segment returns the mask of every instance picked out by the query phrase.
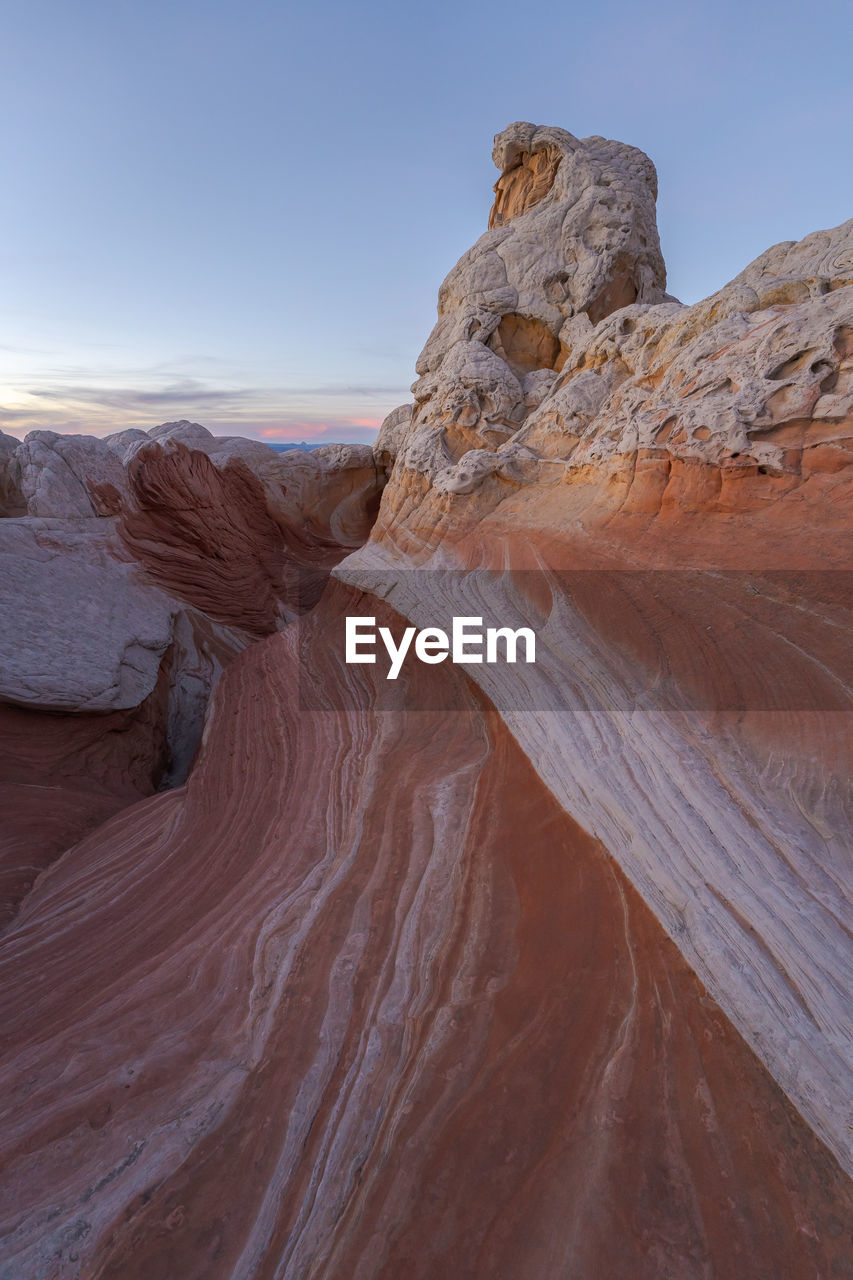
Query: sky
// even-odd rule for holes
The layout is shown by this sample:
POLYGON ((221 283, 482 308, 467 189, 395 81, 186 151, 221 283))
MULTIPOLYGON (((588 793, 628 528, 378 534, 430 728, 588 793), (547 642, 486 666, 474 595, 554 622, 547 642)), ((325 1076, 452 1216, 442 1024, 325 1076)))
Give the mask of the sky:
POLYGON ((493 135, 515 119, 560 126, 579 137, 600 134, 642 147, 659 173, 658 221, 671 292, 688 303, 714 292, 768 246, 853 217, 853 171, 849 156, 851 5, 719 0, 713 5, 615 0, 525 6, 515 1, 241 0, 0 0, 0 429, 16 436, 38 428, 95 434, 189 417, 216 432, 276 440, 370 440, 385 414, 408 398, 417 356, 434 322, 438 284, 485 228, 496 174, 490 159, 493 135))

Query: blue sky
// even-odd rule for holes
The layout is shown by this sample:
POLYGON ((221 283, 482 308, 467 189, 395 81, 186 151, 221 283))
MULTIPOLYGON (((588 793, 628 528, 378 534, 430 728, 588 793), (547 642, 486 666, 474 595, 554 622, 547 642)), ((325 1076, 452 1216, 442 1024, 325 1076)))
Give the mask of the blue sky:
POLYGON ((658 166, 659 224, 671 291, 689 303, 712 292, 770 245, 853 216, 853 174, 849 161, 851 11, 848 3, 645 3, 551 4, 525 9, 517 3, 262 2, 257 0, 4 0, 0 12, 0 429, 19 434, 36 427, 97 433, 187 416, 217 431, 280 439, 369 439, 384 414, 407 397, 417 355, 434 321, 437 287, 454 262, 485 228, 495 174, 490 158, 492 135, 517 118, 558 125, 581 137, 599 133, 643 147, 658 166))

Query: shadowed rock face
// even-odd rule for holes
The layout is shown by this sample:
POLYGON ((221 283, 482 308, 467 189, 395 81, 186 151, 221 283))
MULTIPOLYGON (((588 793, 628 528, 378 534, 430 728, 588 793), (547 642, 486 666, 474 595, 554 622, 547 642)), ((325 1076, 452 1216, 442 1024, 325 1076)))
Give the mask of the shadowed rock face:
POLYGON ((562 156, 559 149, 546 145, 540 149, 520 154, 511 168, 507 169, 495 185, 495 201, 489 216, 489 228, 500 227, 525 213, 544 198, 553 186, 556 173, 562 156))
POLYGON ((0 798, 4 820, 0 844, 0 929, 9 921, 38 875, 53 859, 113 813, 152 793, 167 776, 171 757, 167 738, 169 683, 165 672, 140 707, 99 714, 66 714, 0 704, 0 759, 3 765, 0 798))
POLYGON ((248 454, 253 467, 240 455, 230 451, 222 458, 189 448, 178 438, 165 449, 155 444, 136 450, 128 462, 129 496, 118 527, 127 552, 161 588, 191 603, 215 620, 257 636, 267 635, 315 603, 332 567, 368 538, 385 478, 366 446, 325 447, 318 458, 303 452, 258 459, 248 454))
MULTIPOLYGON (((655 171, 643 154, 621 144, 518 123, 495 139, 499 177, 490 228, 441 286, 438 322, 419 362, 413 402, 388 416, 374 452, 354 446, 276 457, 256 442, 217 440, 196 423, 125 432, 79 450, 45 440, 25 458, 41 516, 0 521, 0 538, 47 581, 91 575, 107 589, 68 623, 100 640, 62 662, 9 663, 0 730, 16 824, 5 885, 24 900, 0 945, 0 1280, 399 1280, 531 1279, 828 1280, 851 1274, 853 1222, 849 944, 850 595, 851 224, 771 249, 710 300, 687 308, 667 297, 654 223, 655 171), (395 629, 471 615, 537 632, 535 666, 404 667, 399 681, 342 660, 345 615, 366 614, 395 629), (78 493, 88 493, 89 511, 55 513, 42 471, 64 477, 57 500, 78 493), (115 484, 101 446, 122 462, 115 484)), ((0 472, 11 511, 23 496, 21 458, 0 439, 0 472)))
POLYGON ((168 451, 152 445, 134 455, 128 470, 133 501, 120 522, 121 539, 130 554, 159 586, 195 605, 217 621, 240 627, 255 636, 270 634, 283 619, 285 551, 284 536, 267 509, 262 485, 241 460, 230 460, 220 471, 206 455, 179 443, 168 451))
POLYGON ((328 1277, 595 1275, 829 1276, 846 1255, 851 1221, 850 1185, 713 1003, 613 862, 557 805, 493 711, 451 669, 412 668, 395 691, 398 710, 375 715, 375 669, 344 667, 336 635, 363 603, 338 586, 306 621, 250 649, 223 677, 202 757, 185 789, 150 800, 106 823, 42 878, 5 941, 4 961, 34 997, 2 1008, 7 1052, 0 1070, 7 1197, 5 1258, 17 1276, 51 1266, 90 1277, 322 1275, 328 1277), (456 711, 408 712, 414 698, 443 702, 450 682, 456 711), (308 696, 337 710, 305 710, 308 696))

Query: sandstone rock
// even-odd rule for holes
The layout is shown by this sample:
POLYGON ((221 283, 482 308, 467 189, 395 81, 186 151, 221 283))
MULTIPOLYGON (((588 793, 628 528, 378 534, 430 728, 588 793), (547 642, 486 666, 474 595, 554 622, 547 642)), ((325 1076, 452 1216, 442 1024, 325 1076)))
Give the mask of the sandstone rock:
MULTIPOLYGON (((163 668, 155 688, 137 708, 101 713, 64 713, 44 711, 32 705, 16 706, 0 703, 0 802, 4 819, 0 831, 0 931, 8 925, 37 878, 58 856, 114 813, 154 793, 164 783, 173 764, 169 741, 168 672, 163 668)), ((179 728, 182 740, 193 730, 189 720, 179 728)), ((195 728, 200 737, 201 721, 195 728)))
POLYGON ((502 443, 517 430, 523 418, 524 398, 520 379, 503 357, 477 341, 458 341, 448 352, 438 373, 422 377, 414 390, 417 409, 416 427, 408 437, 410 443, 417 445, 424 436, 423 414, 434 415, 437 422, 448 425, 452 430, 442 427, 441 443, 447 457, 455 459, 468 449, 502 443))
POLYGON ((472 448, 500 447, 499 433, 577 471, 593 466, 613 468, 618 458, 633 459, 639 451, 657 451, 661 460, 696 461, 785 479, 789 486, 807 478, 813 469, 843 467, 851 449, 853 408, 853 289, 848 283, 853 222, 764 256, 720 292, 691 308, 672 303, 627 306, 597 325, 574 322, 570 353, 558 375, 541 371, 527 375, 518 393, 509 371, 493 373, 487 358, 480 357, 483 374, 470 373, 469 343, 457 343, 439 375, 419 379, 426 405, 406 439, 405 466, 436 476, 472 448), (790 273, 799 261, 806 272, 823 271, 824 293, 790 273), (762 283, 762 297, 800 299, 765 307, 748 281, 762 283), (487 397, 481 409, 477 386, 487 397))
POLYGON ((21 443, 18 438, 5 433, 0 430, 0 456, 7 457, 11 456, 17 449, 21 443))
MULTIPOLYGON (((119 637, 121 614, 126 627, 145 605, 146 593, 131 586, 129 566, 120 566, 112 557, 116 542, 107 522, 36 519, 0 522, 0 685, 2 697, 16 700, 16 707, 0 701, 0 791, 3 819, 0 835, 0 928, 9 921, 39 872, 61 852, 113 812, 154 791, 170 766, 166 695, 161 696, 138 665, 138 637, 119 637), (123 699, 138 704, 118 710, 80 711, 87 704, 114 709, 123 699), (74 712, 46 711, 46 707, 74 708, 74 712)), ((26 513, 17 458, 20 440, 0 437, 0 511, 15 518, 26 513)), ((190 721, 177 733, 180 738, 193 731, 190 721)), ((69 479, 56 460, 53 468, 69 479)), ((49 502, 42 475, 42 496, 49 502)))
POLYGON ((440 472, 433 478, 433 490, 439 494, 469 494, 479 488, 487 478, 495 476, 514 486, 535 479, 539 471, 538 458, 535 452, 518 444, 513 444, 507 448, 496 451, 473 449, 465 453, 459 463, 440 472))
POLYGON ((215 436, 204 426, 184 419, 155 427, 145 434, 148 441, 152 440, 162 445, 169 443, 180 444, 207 454, 218 466, 225 466, 230 458, 241 458, 249 464, 266 462, 277 457, 276 452, 263 442, 240 437, 215 436))
MULTIPOLYGON (((388 696, 375 669, 345 667, 335 636, 362 601, 336 586, 306 621, 256 645, 223 677, 199 764, 184 789, 148 801, 106 823, 41 877, 4 941, 0 1003, 8 1055, 0 1063, 0 1218, 4 1264, 21 1280, 49 1272, 126 1280, 171 1276, 321 1275, 331 1280, 579 1274, 636 1280, 708 1274, 726 1280, 765 1274, 809 1280, 843 1266, 853 1217, 851 1185, 721 1014, 625 878, 554 800, 499 719, 453 668, 409 667, 388 696), (442 706, 449 695, 452 710, 411 713, 411 705, 442 706), (305 697, 333 712, 306 714, 305 697)), ((392 627, 401 621, 377 600, 377 620, 392 627)))
POLYGON ((613 465, 615 457, 633 457, 638 450, 662 450, 665 457, 750 468, 774 476, 803 476, 813 464, 834 466, 849 448, 851 405, 849 341, 852 223, 768 250, 716 295, 690 308, 665 297, 654 226, 654 172, 642 153, 597 139, 579 143, 561 132, 514 125, 496 140, 495 160, 506 171, 498 184, 496 226, 459 263, 439 292, 439 321, 419 361, 412 426, 406 433, 405 467, 429 475, 443 474, 470 449, 496 449, 512 438, 573 468, 613 465), (635 295, 612 280, 595 296, 609 299, 608 306, 587 305, 593 286, 626 249, 607 231, 611 190, 619 192, 620 234, 652 246, 636 268, 640 278, 657 281, 635 295), (572 270, 572 299, 556 305, 548 267, 567 248, 567 221, 575 239, 595 247, 595 268, 572 270), (542 185, 528 178, 530 155, 558 156, 551 187, 532 203, 524 203, 542 185), (517 211, 508 191, 527 191, 517 211), (813 422, 806 443, 801 423, 813 422), (597 412, 584 403, 592 391, 597 412), (523 284, 524 309, 515 308, 523 284))
POLYGON ((229 458, 240 458, 251 467, 258 466, 271 461, 280 455, 263 442, 239 437, 214 437, 212 445, 204 450, 218 466, 226 465, 229 458))
POLYGON ((217 626, 186 603, 145 581, 137 566, 124 559, 112 520, 78 526, 62 520, 33 519, 4 520, 0 526, 0 640, 0 700, 20 706, 58 712, 101 713, 138 708, 151 696, 167 660, 172 709, 169 735, 174 771, 186 776, 190 741, 197 745, 205 703, 225 664, 249 642, 246 629, 217 626))
POLYGON ((135 428, 120 431, 105 437, 106 442, 117 452, 126 466, 139 450, 153 441, 165 447, 171 444, 182 444, 191 449, 203 452, 216 461, 218 465, 225 465, 229 457, 242 457, 246 459, 268 459, 275 456, 275 452, 262 442, 239 437, 217 437, 202 425, 188 420, 180 420, 162 424, 147 431, 135 428))
POLYGON ((20 473, 20 483, 29 516, 48 517, 89 517, 115 514, 120 507, 125 487, 124 469, 115 453, 104 440, 89 436, 65 436, 49 431, 35 431, 28 434, 16 455, 20 473))
POLYGON ((125 465, 136 450, 149 442, 151 436, 145 431, 138 428, 129 428, 112 433, 104 437, 105 443, 109 445, 125 465))
POLYGON ((127 554, 144 566, 149 577, 171 595, 185 599, 217 621, 258 635, 270 632, 287 616, 284 601, 286 559, 282 534, 267 511, 263 487, 242 461, 232 460, 220 471, 205 454, 174 441, 165 449, 151 443, 134 454, 128 465, 129 500, 120 522, 120 533, 127 554))
MULTIPOLYGON (((692 308, 631 306, 587 332, 553 386, 515 437, 550 457, 562 457, 574 468, 598 465, 644 450, 658 450, 668 458, 724 466, 737 461, 739 470, 784 477, 792 484, 809 476, 812 466, 841 464, 850 449, 853 394, 848 334, 853 313, 853 290, 847 282, 843 245, 853 246, 853 221, 819 239, 834 246, 834 252, 820 260, 827 272, 840 262, 839 275, 828 278, 827 291, 808 297, 789 274, 784 280, 767 276, 766 254, 716 295, 692 308), (744 296, 743 280, 764 278, 765 297, 784 295, 802 300, 765 306, 744 296), (597 377, 596 414, 574 418, 579 382, 587 393, 597 377)), ((797 246, 808 270, 815 267, 805 250, 797 246)))
POLYGON ((387 475, 369 445, 344 444, 322 446, 311 450, 293 450, 251 466, 264 485, 268 509, 282 530, 294 557, 303 562, 329 568, 350 550, 362 545, 370 533, 387 475))
MULTIPOLYGON (((62 516, 7 520, 1 525, 0 700, 30 709, 30 719, 15 719, 38 739, 47 729, 38 714, 78 715, 116 749, 115 776, 126 775, 126 750, 143 755, 147 792, 184 781, 198 744, 207 703, 224 666, 254 637, 267 633, 312 605, 323 589, 331 566, 367 537, 385 475, 366 446, 329 448, 283 460, 261 442, 215 438, 197 423, 167 423, 150 434, 133 429, 112 434, 106 441, 33 432, 23 446, 5 436, 2 445, 7 515, 15 512, 16 479, 22 473, 31 510, 57 510, 62 516), (139 747, 136 723, 163 745, 139 747), (119 520, 90 518, 114 505, 120 510, 119 520)), ((27 887, 33 876, 26 871, 59 851, 64 836, 81 835, 90 823, 112 811, 108 803, 76 804, 73 789, 87 790, 93 747, 89 746, 67 789, 55 788, 53 812, 38 850, 30 844, 21 875, 6 868, 16 885, 27 887)), ((12 863, 34 832, 33 787, 43 786, 35 746, 23 752, 33 765, 29 791, 19 784, 5 811, 12 863)), ((109 784, 115 808, 128 788, 109 784)), ((68 727, 69 741, 86 726, 68 727)))
MULTIPOLYGON (((186 455, 180 455, 180 447, 206 456, 218 471, 229 474, 227 479, 217 480, 207 468, 204 473, 215 490, 231 486, 241 466, 261 483, 267 512, 280 529, 289 550, 287 560, 291 567, 329 568, 346 552, 362 544, 369 534, 386 476, 370 445, 327 445, 311 450, 291 450, 281 455, 262 442, 238 437, 216 437, 201 425, 184 420, 160 425, 133 442, 126 460, 132 475, 139 475, 131 464, 141 448, 154 440, 168 456, 182 457, 181 464, 161 462, 160 466, 187 467, 186 455)), ((245 495, 235 503, 236 518, 241 520, 242 504, 248 503, 247 509, 262 505, 255 489, 250 500, 245 495)), ((198 495, 188 505, 200 504, 198 495)), ((166 505, 173 499, 163 496, 166 505)))
POLYGON ((134 800, 185 780, 200 740, 207 703, 226 664, 250 642, 246 631, 223 626, 145 581, 138 567, 124 559, 113 521, 26 518, 0 521, 0 781, 4 788, 4 819, 0 847, 0 920, 11 915, 39 869, 92 826, 134 800))
POLYGON ((184 782, 199 744, 208 702, 224 668, 249 642, 309 608, 321 594, 333 564, 367 537, 385 475, 366 446, 329 448, 284 460, 260 442, 214 437, 198 424, 180 422, 154 429, 159 443, 137 429, 114 433, 105 442, 34 432, 23 447, 7 437, 0 443, 6 514, 18 514, 24 498, 15 499, 22 453, 31 508, 60 511, 64 518, 32 516, 0 523, 0 785, 4 785, 4 830, 0 842, 0 919, 10 919, 38 872, 99 821, 138 798, 184 782), (120 512, 119 520, 90 518, 114 503, 120 512))
POLYGON ((219 456, 188 447, 174 438, 163 447, 151 443, 135 453, 128 465, 129 498, 119 526, 125 550, 169 594, 189 601, 211 618, 257 635, 268 634, 315 603, 333 565, 367 538, 385 479, 368 446, 331 446, 309 452, 295 451, 280 456, 262 446, 263 454, 231 451, 219 456))
POLYGON ((495 140, 499 177, 490 230, 449 276, 409 405, 388 417, 375 450, 351 446, 276 456, 180 422, 113 444, 129 461, 119 520, 42 522, 98 543, 172 614, 152 689, 140 705, 102 715, 124 747, 109 751, 90 714, 50 712, 39 739, 25 722, 36 711, 0 705, 0 750, 22 763, 3 796, 18 822, 8 846, 7 893, 27 896, 4 936, 0 1009, 8 1048, 0 1059, 0 1259, 14 1280, 141 1280, 168 1275, 376 1280, 574 1275, 629 1280, 843 1275, 853 1227, 849 1101, 853 1091, 849 955, 850 633, 850 225, 771 250, 696 308, 666 298, 654 224, 654 170, 642 154, 619 144, 516 124, 495 140), (368 612, 393 630, 471 615, 537 632, 535 665, 404 666, 399 682, 341 660, 344 617, 368 612), (238 631, 253 643, 220 681, 186 787, 152 797, 154 772, 186 774, 196 741, 162 734, 206 714, 212 649, 238 631))
POLYGON ((537 370, 559 371, 573 350, 571 319, 581 317, 593 324, 631 303, 654 304, 665 300, 665 268, 661 257, 655 219, 656 177, 654 167, 642 151, 600 138, 579 140, 563 130, 516 123, 497 136, 493 158, 502 171, 489 230, 459 262, 439 290, 438 321, 418 361, 412 438, 434 439, 433 453, 438 467, 468 448, 491 447, 496 432, 506 437, 519 427, 527 409, 520 381, 537 370))
MULTIPOLYGON (((853 222, 770 250, 711 298, 692 307, 648 295, 599 318, 591 307, 548 329, 563 344, 557 370, 526 372, 515 392, 511 353, 502 340, 501 375, 485 356, 479 381, 469 374, 468 352, 487 319, 463 334, 454 318, 508 312, 501 262, 516 262, 513 236, 536 220, 538 260, 561 251, 560 164, 549 192, 542 189, 550 164, 528 165, 536 130, 497 158, 516 181, 499 182, 493 230, 465 255, 442 290, 439 323, 422 357, 413 423, 400 450, 370 542, 335 571, 351 584, 389 600, 416 625, 448 626, 451 616, 488 613, 499 625, 533 625, 543 644, 535 666, 510 681, 486 666, 470 668, 555 796, 614 856, 728 1015, 846 1169, 853 1169, 848 1122, 853 1083, 853 1022, 840 921, 849 895, 849 734, 853 673, 841 639, 853 624, 847 568, 851 552, 849 507, 853 492, 853 222), (493 416, 509 434, 504 443, 485 438, 493 416), (492 569, 481 585, 464 574, 492 569), (615 589, 613 571, 635 587, 615 589)), ((524 314, 546 324, 552 304, 542 273, 529 272, 524 314)), ((599 212, 591 201, 579 204, 594 242, 599 212)))
POLYGON ((0 842, 0 925, 11 920, 35 880, 68 846, 113 813, 147 795, 184 783, 200 742, 207 706, 224 667, 251 642, 311 607, 323 591, 332 565, 367 538, 386 476, 367 446, 331 448, 283 459, 261 441, 215 437, 202 425, 180 420, 146 432, 132 427, 102 439, 32 432, 25 443, 0 435, 0 515, 13 518, 0 522, 0 774, 4 819, 0 842))
POLYGON ((412 403, 406 403, 393 410, 383 421, 374 446, 376 456, 392 463, 399 451, 411 424, 413 408, 412 403))
POLYGON ((853 237, 853 218, 836 228, 812 233, 799 242, 783 242, 772 247, 758 257, 718 295, 712 295, 712 301, 725 297, 730 290, 737 290, 745 302, 754 294, 756 304, 743 309, 754 310, 806 301, 853 284, 853 259, 850 248, 853 237))
POLYGON ((211 432, 202 425, 185 420, 179 420, 162 424, 149 430, 148 435, 149 439, 162 444, 167 441, 178 442, 190 448, 199 448, 206 451, 208 447, 212 447, 215 438, 211 432))
POLYGON ((175 604, 161 592, 142 584, 132 566, 116 559, 117 544, 111 522, 93 529, 68 526, 64 520, 8 520, 0 524, 0 650, 4 655, 0 679, 0 699, 55 710, 102 711, 137 707, 153 690, 162 657, 169 643, 175 604))

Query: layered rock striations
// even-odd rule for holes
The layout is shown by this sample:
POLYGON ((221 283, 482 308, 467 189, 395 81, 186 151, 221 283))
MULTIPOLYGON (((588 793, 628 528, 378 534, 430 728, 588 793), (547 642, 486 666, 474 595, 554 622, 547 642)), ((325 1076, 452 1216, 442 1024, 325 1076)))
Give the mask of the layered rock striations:
MULTIPOLYGON (((690 308, 670 299, 631 303, 594 322, 586 309, 550 329, 560 342, 559 369, 537 368, 525 376, 537 394, 514 402, 500 440, 491 427, 492 398, 482 384, 472 395, 459 367, 489 367, 504 387, 517 375, 493 342, 440 325, 423 352, 434 393, 423 396, 425 375, 415 383, 412 412, 397 411, 383 436, 397 460, 370 543, 342 567, 350 581, 383 594, 418 625, 446 625, 453 615, 481 614, 538 630, 541 652, 536 667, 509 680, 486 667, 471 668, 551 790, 586 829, 601 837, 732 1020, 847 1168, 853 1168, 849 919, 849 715, 853 702, 849 631, 852 620, 849 505, 853 478, 853 226, 853 222, 769 250, 716 295, 690 308)), ((536 223, 537 263, 563 252, 566 218, 584 217, 587 240, 603 234, 598 206, 586 195, 600 170, 582 174, 567 216, 556 193, 507 213, 500 253, 508 277, 526 280, 524 323, 546 316, 548 274, 529 270, 528 224, 536 223), (550 200, 559 212, 547 242, 550 200)), ((492 231, 450 273, 459 316, 481 307, 492 231)), ((495 144, 499 163, 518 134, 536 139, 529 126, 512 126, 495 144)), ((493 297, 493 322, 515 299, 493 297)))
POLYGON ((28 441, 26 454, 0 440, 1 524, 13 572, 40 583, 4 649, 10 659, 0 733, 7 734, 10 794, 20 796, 13 892, 24 899, 0 943, 0 1278, 816 1278, 850 1275, 852 1262, 849 812, 852 606, 849 579, 853 223, 769 250, 719 293, 690 308, 666 296, 649 159, 630 146, 517 123, 496 138, 499 170, 489 229, 450 274, 439 295, 438 322, 419 361, 412 403, 394 411, 372 450, 354 446, 277 457, 256 442, 217 440, 196 423, 119 433, 76 451, 71 442, 28 441), (398 680, 344 660, 344 617, 368 614, 397 634, 407 624, 448 626, 454 615, 536 632, 535 665, 428 666, 407 661, 398 680), (42 641, 38 595, 74 598, 62 636, 89 636, 84 654, 42 641), (30 888, 21 858, 46 868, 30 888))
MULTIPOLYGON (((6 1052, 1 1062, 6 1266, 13 1275, 170 1276, 476 1277, 579 1274, 655 1278, 664 1275, 830 1275, 845 1260, 852 1208, 849 1182, 719 1011, 613 861, 558 805, 497 716, 461 675, 445 668, 407 668, 388 702, 380 669, 346 667, 337 640, 345 616, 365 603, 338 586, 305 621, 251 648, 230 668, 219 685, 202 755, 186 786, 114 817, 53 866, 29 895, 3 946, 6 1052)), ((389 608, 372 600, 379 622, 396 625, 389 608)))
POLYGON ((284 625, 316 601, 332 566, 367 537, 385 476, 368 447, 334 446, 280 456, 258 441, 214 437, 201 425, 180 421, 145 432, 130 429, 102 439, 33 432, 20 444, 4 436, 5 515, 0 522, 0 753, 3 762, 4 828, 0 850, 3 919, 9 916, 39 870, 69 843, 116 808, 185 779, 199 742, 206 706, 225 665, 248 644, 284 625))

